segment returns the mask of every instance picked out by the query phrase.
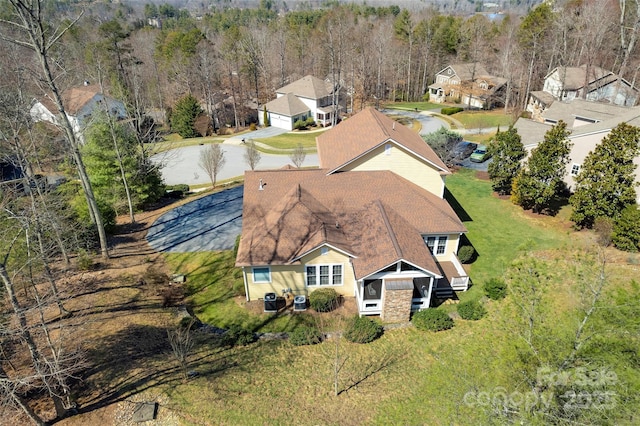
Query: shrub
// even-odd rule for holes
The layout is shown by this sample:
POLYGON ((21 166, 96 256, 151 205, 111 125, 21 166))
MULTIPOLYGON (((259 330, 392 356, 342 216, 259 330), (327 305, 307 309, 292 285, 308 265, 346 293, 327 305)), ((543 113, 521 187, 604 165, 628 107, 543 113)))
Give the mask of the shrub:
POLYGON ((308 127, 315 126, 316 123, 315 122, 314 118, 310 116, 310 117, 307 118, 305 122, 305 126, 308 127))
POLYGON ((336 308, 338 303, 338 295, 334 289, 330 288, 322 288, 312 292, 309 297, 309 304, 315 311, 320 312, 328 312, 336 308))
POLYGON ((223 341, 226 346, 244 346, 253 343, 256 339, 255 334, 251 331, 246 329, 239 325, 231 325, 223 335, 223 341))
POLYGON ((475 258, 476 252, 473 246, 469 245, 465 245, 460 248, 458 252, 458 257, 459 259, 463 264, 467 264, 472 262, 475 258))
POLYGON ((257 128, 256 123, 252 123, 254 122, 250 123, 249 128, 250 131, 255 131, 257 128))
POLYGON ((414 314, 411 321, 417 329, 427 331, 440 331, 449 329, 453 327, 454 323, 447 313, 438 309, 425 309, 414 314))
POLYGON ((321 342, 323 337, 322 333, 318 329, 314 327, 305 326, 301 326, 296 328, 293 332, 289 333, 289 340, 294 346, 311 345, 316 344, 321 342))
POLYGON ((79 270, 84 271, 92 270, 94 266, 93 260, 90 254, 84 249, 79 249, 77 256, 77 266, 79 270))
POLYGON ((457 305, 457 310, 461 318, 468 320, 478 320, 486 315, 486 310, 479 302, 475 301, 467 301, 457 305))
POLYGON ((499 279, 491 278, 485 285, 485 293, 490 299, 497 300, 504 298, 506 294, 507 287, 505 282, 499 279))
POLYGON ((187 184, 178 184, 176 185, 169 185, 165 187, 166 195, 171 198, 175 198, 176 199, 181 198, 191 190, 187 184))
POLYGON ((349 323, 345 331, 344 336, 348 341, 355 343, 369 343, 381 336, 383 331, 382 326, 368 317, 355 316, 349 323))
POLYGON ((455 114, 464 110, 463 108, 457 107, 445 107, 441 109, 441 114, 446 115, 451 115, 455 114))
POLYGON ((302 130, 306 129, 306 121, 300 120, 295 121, 293 127, 296 130, 302 130))

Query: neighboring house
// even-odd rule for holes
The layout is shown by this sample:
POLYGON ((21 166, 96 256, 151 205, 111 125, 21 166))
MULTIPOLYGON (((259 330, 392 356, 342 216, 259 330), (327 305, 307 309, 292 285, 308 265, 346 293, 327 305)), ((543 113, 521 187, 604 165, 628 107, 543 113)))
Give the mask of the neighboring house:
POLYGON ((429 86, 430 101, 438 103, 453 102, 464 104, 474 108, 489 109, 504 104, 503 98, 506 87, 506 79, 490 75, 481 63, 469 63, 451 64, 436 74, 434 84, 429 86))
MULTIPOLYGON (((545 134, 552 126, 561 120, 567 123, 567 127, 571 132, 569 138, 572 145, 567 166, 567 171, 564 179, 569 190, 573 190, 575 186, 575 178, 579 173, 585 159, 611 130, 623 122, 636 126, 640 126, 640 107, 625 108, 612 105, 575 100, 570 103, 555 102, 550 110, 546 111, 543 118, 545 122, 541 122, 520 118, 514 125, 522 139, 525 149, 529 152, 543 140, 545 134)), ((640 182, 640 170, 636 168, 636 182, 640 182)), ((640 205, 640 195, 636 188, 637 200, 640 205)), ((636 157, 635 163, 640 165, 640 158, 636 157)))
POLYGON ((264 126, 264 108, 266 108, 269 124, 275 127, 292 130, 296 121, 312 117, 317 124, 324 126, 331 125, 333 115, 339 111, 332 106, 333 98, 332 85, 311 75, 308 75, 296 81, 276 90, 276 99, 267 103, 262 107, 258 108, 258 116, 259 124, 264 126))
MULTIPOLYGON (((63 92, 61 96, 66 113, 76 135, 82 138, 82 133, 87 125, 90 121, 93 114, 98 111, 102 111, 107 112, 119 119, 126 117, 126 111, 123 103, 108 96, 102 93, 99 85, 91 85, 87 82, 82 86, 74 87, 63 92)), ((51 96, 47 95, 41 99, 36 100, 30 111, 30 115, 34 121, 46 121, 58 126, 60 121, 59 111, 51 96)))
POLYGON ((587 68, 586 64, 579 67, 557 67, 545 77, 542 91, 530 92, 526 110, 532 113, 532 118, 536 119, 556 101, 571 101, 575 99, 582 99, 594 102, 600 102, 627 107, 634 106, 637 102, 640 94, 639 90, 624 79, 610 71, 595 66, 587 68))
POLYGON ((407 321, 412 310, 428 308, 436 296, 448 297, 456 290, 466 290, 470 279, 456 256, 461 236, 467 230, 443 196, 445 176, 451 173, 418 134, 370 107, 352 117, 317 138, 320 169, 294 169, 290 167, 272 171, 246 171, 243 206, 243 227, 235 265, 242 267, 247 301, 262 299, 266 293, 307 295, 319 288, 332 288, 345 297, 355 297, 360 315, 380 315, 386 321, 407 321))

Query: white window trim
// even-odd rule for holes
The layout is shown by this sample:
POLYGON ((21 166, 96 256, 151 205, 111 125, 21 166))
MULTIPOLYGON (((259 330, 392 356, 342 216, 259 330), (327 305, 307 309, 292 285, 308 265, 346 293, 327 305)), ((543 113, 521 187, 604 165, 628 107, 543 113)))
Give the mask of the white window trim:
POLYGON ((344 264, 338 263, 332 264, 309 264, 305 265, 304 274, 304 279, 305 287, 313 288, 328 287, 334 287, 343 286, 345 281, 345 269, 344 264), (320 279, 319 268, 322 266, 329 266, 329 280, 330 284, 320 284, 320 279), (333 266, 341 266, 341 284, 333 284, 333 266), (307 268, 314 267, 316 271, 316 285, 308 285, 308 281, 307 268))
POLYGON ((448 247, 449 241, 448 235, 427 235, 422 238, 429 249, 427 242, 429 237, 430 238, 434 238, 435 239, 434 244, 434 250, 432 251, 432 255, 437 256, 442 256, 446 255, 448 247), (444 249, 443 253, 438 254, 437 251, 439 243, 441 239, 444 239, 445 243, 444 245, 444 249))
POLYGON ((262 284, 264 283, 268 283, 272 282, 271 270, 269 266, 264 266, 262 267, 253 267, 252 270, 252 277, 253 283, 262 284), (267 269, 268 271, 268 280, 264 281, 265 280, 261 280, 257 281, 255 273, 257 269, 267 269))
POLYGON ((570 174, 572 176, 576 176, 580 173, 581 165, 577 163, 573 163, 571 167, 570 174), (578 171, 574 172, 574 168, 576 168, 577 166, 577 170, 578 171))

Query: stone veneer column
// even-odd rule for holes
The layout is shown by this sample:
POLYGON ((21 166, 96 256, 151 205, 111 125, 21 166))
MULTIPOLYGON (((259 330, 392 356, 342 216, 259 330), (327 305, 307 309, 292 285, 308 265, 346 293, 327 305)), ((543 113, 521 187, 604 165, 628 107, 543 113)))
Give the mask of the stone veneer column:
POLYGON ((384 284, 385 290, 383 294, 381 319, 385 322, 407 322, 410 320, 411 306, 413 294, 413 279, 385 279, 384 284))

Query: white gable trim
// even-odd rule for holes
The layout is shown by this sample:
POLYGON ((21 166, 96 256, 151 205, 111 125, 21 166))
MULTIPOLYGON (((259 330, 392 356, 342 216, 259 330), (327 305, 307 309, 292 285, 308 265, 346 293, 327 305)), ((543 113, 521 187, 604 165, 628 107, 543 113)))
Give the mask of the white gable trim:
POLYGON ((379 144, 366 151, 345 163, 327 172, 327 175, 329 175, 360 159, 379 148, 391 142, 397 147, 403 149, 404 151, 413 155, 425 163, 431 165, 436 169, 447 174, 451 173, 449 171, 440 167, 431 161, 409 149, 405 146, 399 143, 392 138, 388 138, 379 144))
POLYGON ((437 273, 427 270, 412 263, 402 258, 401 258, 383 267, 378 270, 359 279, 360 280, 370 279, 389 278, 397 278, 410 277, 415 278, 427 276, 435 278, 443 278, 443 276, 437 273), (416 274, 417 271, 401 271, 400 273, 396 272, 380 272, 382 271, 390 266, 399 262, 403 262, 412 266, 418 269, 421 273, 416 274))

